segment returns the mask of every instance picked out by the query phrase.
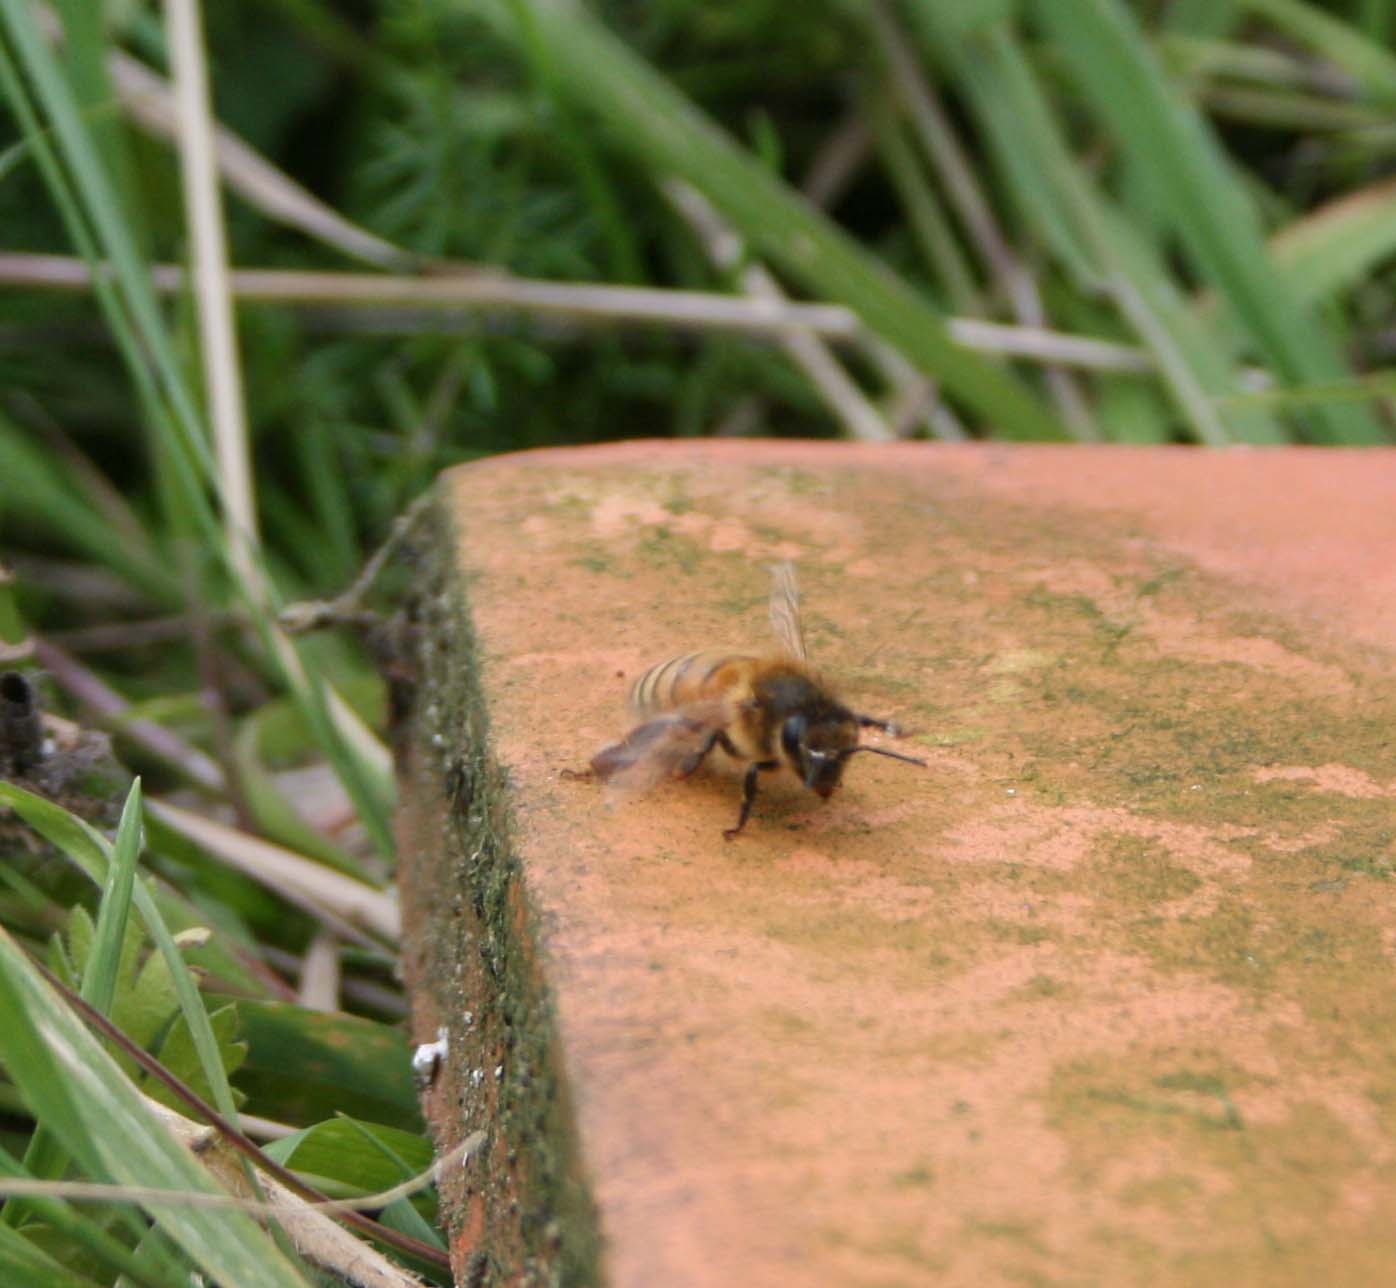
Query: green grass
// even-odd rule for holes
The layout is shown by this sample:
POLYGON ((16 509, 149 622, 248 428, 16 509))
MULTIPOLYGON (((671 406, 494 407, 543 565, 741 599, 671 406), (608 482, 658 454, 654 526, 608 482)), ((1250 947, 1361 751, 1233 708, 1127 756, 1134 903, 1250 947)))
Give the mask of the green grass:
MULTIPOLYGON (((153 5, 56 2, 67 40, 52 44, 32 0, 0 0, 0 382, 0 645, 51 710, 112 731, 115 751, 51 790, 17 771, 0 814, 0 1100, 8 1114, 0 1174, 203 1187, 208 1178, 163 1139, 93 1144, 99 1115, 130 1118, 140 1096, 173 1097, 131 1052, 98 1044, 32 964, 39 961, 232 1120, 244 1110, 300 1131, 280 1153, 341 1193, 357 1170, 397 1179, 424 1147, 409 1095, 391 934, 346 920, 338 896, 391 880, 393 806, 383 685, 363 644, 344 631, 288 638, 277 617, 288 602, 338 595, 441 467, 503 450, 644 436, 720 434, 1357 445, 1394 441, 1389 331, 1396 233, 1391 6, 1272 0, 1147 5, 1119 0, 816 0, 684 0, 653 6, 530 0, 266 0, 204 12, 215 114, 264 164, 235 163, 223 201, 232 264, 286 272, 275 300, 237 302, 184 206, 181 152, 124 105, 132 61, 164 77, 197 66, 153 5), (814 359, 755 322, 702 320, 704 294, 732 306, 752 264, 762 264, 822 338, 814 359), (721 264, 663 185, 678 177, 698 192, 743 249, 721 264), (1046 331, 1035 357, 1010 357, 959 340, 958 318, 1046 331), (311 896, 257 866, 253 837, 273 842, 328 878, 311 896), (336 969, 332 997, 297 998, 300 967, 328 942, 336 969), (507 270, 487 306, 451 299, 480 279, 414 271, 466 265, 507 270), (174 793, 236 827, 199 837, 161 813, 174 793), (1055 337, 1111 341, 1132 366, 1081 364, 1055 337), (218 309, 237 312, 237 358, 205 345, 218 309), (902 424, 895 411, 924 374, 942 400, 902 424), (82 1051, 81 1069, 47 1052, 40 1026, 82 1051), (333 1120, 334 1085, 345 1089, 363 1123, 333 1120), (207 294, 159 267, 197 264, 207 294), (827 163, 851 143, 851 161, 834 182, 827 163), (240 378, 243 413, 219 396, 240 378), (536 282, 572 288, 539 304, 536 282), (91 287, 60 280, 85 264, 91 287), (228 463, 251 463, 245 490, 228 463)), ((0 1277, 11 1283, 186 1282, 192 1269, 230 1283, 290 1282, 292 1255, 241 1215, 165 1208, 158 1239, 128 1204, 106 1219, 60 1197, 26 1195, 0 1219, 0 1277)), ((429 1242, 421 1202, 395 1215, 420 1241, 429 1242)))

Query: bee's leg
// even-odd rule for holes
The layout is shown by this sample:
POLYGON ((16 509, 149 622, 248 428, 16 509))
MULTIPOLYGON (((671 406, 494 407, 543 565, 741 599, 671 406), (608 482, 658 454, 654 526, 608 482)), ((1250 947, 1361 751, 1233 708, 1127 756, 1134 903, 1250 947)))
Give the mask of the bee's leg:
POLYGON ((759 773, 764 769, 773 769, 779 766, 777 761, 753 762, 748 768, 743 781, 743 796, 738 821, 735 827, 723 831, 724 840, 731 841, 742 831, 748 820, 756 797, 759 773))
POLYGON ((675 775, 679 778, 686 778, 696 771, 703 761, 715 746, 720 746, 725 752, 734 757, 738 755, 736 749, 724 731, 718 729, 709 737, 701 748, 681 763, 675 775))
POLYGON ((893 722, 862 714, 855 714, 855 718, 861 727, 877 729, 895 738, 901 736, 901 729, 893 722))

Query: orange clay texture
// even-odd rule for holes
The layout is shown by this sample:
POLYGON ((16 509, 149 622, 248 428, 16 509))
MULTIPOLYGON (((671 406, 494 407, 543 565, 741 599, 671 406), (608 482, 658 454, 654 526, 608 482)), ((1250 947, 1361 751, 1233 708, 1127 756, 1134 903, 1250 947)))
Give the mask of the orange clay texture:
POLYGON ((442 1143, 481 1130, 484 1143, 447 1188, 453 1251, 461 1275, 620 1285, 1374 1285, 1396 1274, 1396 451, 1217 452, 1166 449, 706 442, 644 443, 493 458, 443 476, 431 532, 415 549, 421 670, 401 727, 403 879, 417 1039, 449 1030, 452 1052, 425 1102, 442 1143), (929 766, 857 756, 829 802, 771 774, 742 837, 724 844, 741 792, 730 764, 628 799, 563 775, 627 729, 627 686, 654 661, 703 646, 768 649, 769 564, 797 563, 811 659, 852 706, 906 726, 898 747, 929 766))

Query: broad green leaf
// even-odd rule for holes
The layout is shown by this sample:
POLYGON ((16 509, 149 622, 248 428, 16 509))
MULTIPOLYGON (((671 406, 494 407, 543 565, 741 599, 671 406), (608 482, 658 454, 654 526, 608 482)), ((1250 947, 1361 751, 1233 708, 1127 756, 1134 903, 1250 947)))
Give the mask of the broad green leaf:
POLYGON ((377 1218, 381 1224, 417 1239, 425 1244, 447 1251, 447 1245, 436 1227, 427 1220, 408 1198, 400 1198, 382 1209, 377 1218))
POLYGON ((335 1182, 339 1193, 359 1195, 383 1192, 430 1168, 433 1157, 432 1145, 421 1135, 386 1125, 341 1117, 322 1122, 267 1145, 266 1152, 289 1168, 335 1182))
POLYGON ((239 1001, 238 1007, 243 1036, 250 1047, 238 1083, 249 1095, 247 1111, 288 1123, 319 1121, 327 1104, 350 1116, 413 1131, 422 1128, 407 1043, 398 1029, 357 1017, 313 1011, 288 1003, 239 1001))

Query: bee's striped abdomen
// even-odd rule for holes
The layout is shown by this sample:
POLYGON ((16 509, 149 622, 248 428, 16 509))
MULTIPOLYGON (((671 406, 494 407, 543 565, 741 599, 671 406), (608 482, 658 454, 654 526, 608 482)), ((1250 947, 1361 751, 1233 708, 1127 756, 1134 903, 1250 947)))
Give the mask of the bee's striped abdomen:
POLYGON ((734 663, 743 664, 749 661, 747 657, 715 650, 704 650, 672 658, 649 669, 636 680, 630 692, 630 705, 637 714, 653 715, 717 696, 722 694, 725 668, 734 663))

